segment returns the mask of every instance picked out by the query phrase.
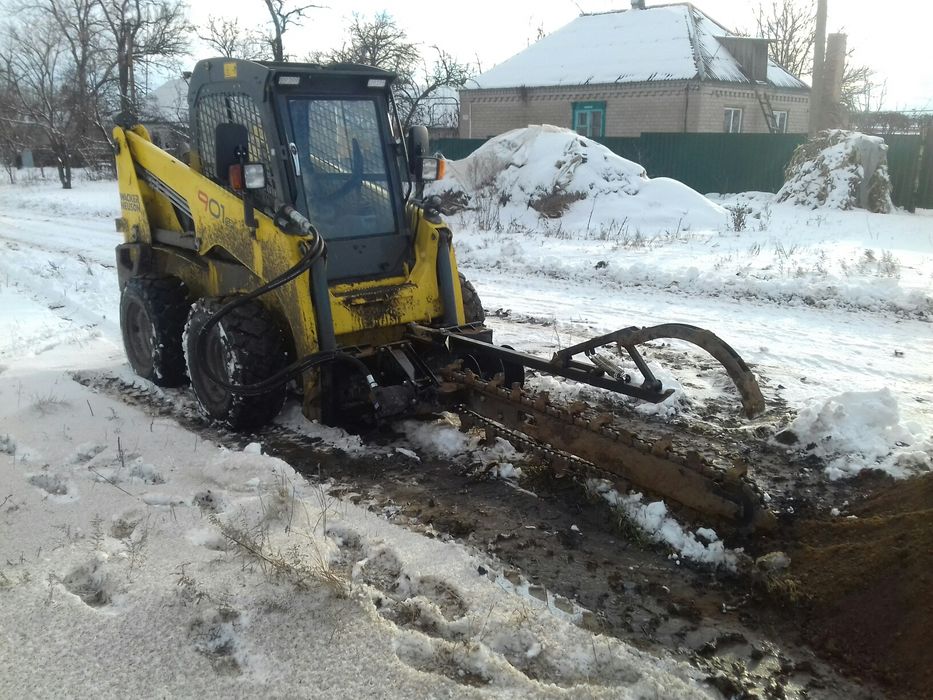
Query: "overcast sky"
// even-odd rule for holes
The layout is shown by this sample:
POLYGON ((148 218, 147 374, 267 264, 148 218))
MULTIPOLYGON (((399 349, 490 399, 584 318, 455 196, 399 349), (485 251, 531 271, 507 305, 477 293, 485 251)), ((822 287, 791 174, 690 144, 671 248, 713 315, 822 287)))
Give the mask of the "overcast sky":
MULTIPOLYGON (((314 10, 303 28, 286 33, 286 51, 300 58, 313 49, 327 49, 341 44, 346 26, 354 13, 370 16, 384 10, 396 18, 412 40, 428 46, 440 45, 462 61, 478 62, 485 71, 526 47, 537 35, 539 27, 547 34, 570 22, 581 13, 630 8, 630 0, 478 0, 454 2, 437 0, 423 2, 375 0, 316 0, 326 8, 314 10)), ((887 84, 886 108, 933 108, 933 63, 929 58, 933 4, 924 0, 829 0, 828 31, 845 31, 859 62, 869 64, 887 84)), ((191 15, 196 24, 204 23, 209 15, 240 17, 243 22, 263 22, 265 10, 262 0, 191 0, 191 15)), ((752 8, 758 4, 757 0, 694 0, 693 4, 730 29, 753 31, 752 8)), ((664 3, 660 0, 647 0, 647 6, 664 3)), ((209 55, 200 51, 198 58, 209 55)))

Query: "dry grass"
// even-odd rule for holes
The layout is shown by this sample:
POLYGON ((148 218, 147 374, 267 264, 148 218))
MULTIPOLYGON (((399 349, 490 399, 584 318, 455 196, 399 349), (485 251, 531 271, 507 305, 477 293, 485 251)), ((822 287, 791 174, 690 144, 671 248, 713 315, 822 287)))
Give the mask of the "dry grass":
POLYGON ((585 199, 586 195, 580 192, 566 192, 556 188, 552 191, 530 199, 528 203, 528 206, 538 212, 542 217, 552 219, 560 218, 569 208, 573 203, 585 199))

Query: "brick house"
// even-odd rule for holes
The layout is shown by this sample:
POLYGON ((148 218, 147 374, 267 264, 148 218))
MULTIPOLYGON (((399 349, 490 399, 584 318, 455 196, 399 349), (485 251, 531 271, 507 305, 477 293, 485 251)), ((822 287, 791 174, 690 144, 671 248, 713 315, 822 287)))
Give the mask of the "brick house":
POLYGON ((806 133, 808 124, 810 87, 767 57, 768 39, 737 36, 688 2, 644 8, 644 1, 633 0, 632 9, 581 16, 476 78, 474 87, 460 90, 460 138, 486 138, 525 125, 546 123, 571 128, 588 137, 638 136, 643 132, 683 132, 806 133))

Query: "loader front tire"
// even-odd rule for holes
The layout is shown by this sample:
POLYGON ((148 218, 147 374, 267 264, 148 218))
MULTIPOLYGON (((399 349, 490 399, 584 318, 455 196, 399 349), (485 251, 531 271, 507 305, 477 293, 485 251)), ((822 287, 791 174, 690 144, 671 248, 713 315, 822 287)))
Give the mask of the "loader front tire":
POLYGON ((285 385, 275 387, 259 395, 246 395, 229 390, 211 379, 211 375, 233 385, 251 385, 269 378, 284 367, 287 361, 286 346, 280 327, 267 309, 257 301, 251 301, 230 311, 209 331, 204 341, 206 348, 201 356, 211 369, 208 374, 197 354, 196 343, 200 330, 207 322, 229 299, 199 299, 191 308, 185 331, 184 345, 188 370, 193 390, 204 413, 232 429, 240 431, 259 428, 273 419, 281 410, 285 397, 285 385))
POLYGON ((187 288, 181 280, 170 276, 143 275, 129 279, 121 292, 120 311, 120 325, 126 354, 131 366, 137 375, 162 387, 177 387, 186 382, 186 369, 182 341, 182 337, 189 307, 187 288))
POLYGON ((461 273, 459 273, 461 288, 461 292, 466 323, 483 323, 485 320, 485 312, 478 294, 472 283, 461 273))

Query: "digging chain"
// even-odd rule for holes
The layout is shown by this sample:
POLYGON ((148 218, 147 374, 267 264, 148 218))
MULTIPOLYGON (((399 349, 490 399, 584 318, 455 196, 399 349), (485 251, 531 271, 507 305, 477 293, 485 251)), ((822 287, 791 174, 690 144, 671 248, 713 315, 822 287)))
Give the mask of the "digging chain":
POLYGON ((761 497, 754 485, 744 477, 748 467, 739 459, 728 469, 714 464, 694 450, 678 452, 669 438, 647 441, 621 425, 612 414, 599 412, 583 402, 562 405, 552 404, 547 392, 532 392, 519 387, 505 388, 499 379, 486 381, 470 371, 450 368, 442 372, 444 379, 462 390, 467 398, 457 408, 465 427, 479 426, 485 429, 488 437, 499 436, 517 446, 537 453, 560 474, 569 471, 585 477, 595 476, 674 499, 691 509, 741 521, 753 521, 753 527, 767 527, 770 519, 759 507, 761 497), (708 492, 700 498, 696 492, 708 492))
POLYGON ((610 471, 602 469, 588 461, 557 449, 545 443, 539 442, 516 430, 510 429, 461 404, 455 408, 461 417, 461 424, 466 430, 478 425, 486 431, 487 440, 493 436, 503 438, 514 446, 539 455, 552 465, 559 464, 580 472, 597 472, 608 478, 613 478, 617 476, 610 471))

